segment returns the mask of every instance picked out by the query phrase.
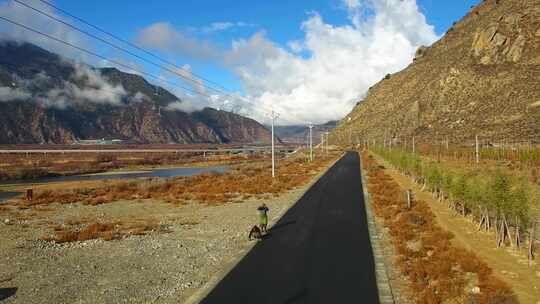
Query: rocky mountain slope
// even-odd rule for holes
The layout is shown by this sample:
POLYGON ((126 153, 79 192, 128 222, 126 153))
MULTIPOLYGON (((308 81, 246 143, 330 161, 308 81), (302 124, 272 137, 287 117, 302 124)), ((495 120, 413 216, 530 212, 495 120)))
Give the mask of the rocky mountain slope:
POLYGON ((382 142, 383 138, 409 138, 413 135, 431 142, 447 138, 455 142, 462 142, 473 139, 476 134, 487 141, 540 141, 540 0, 486 0, 469 11, 463 19, 455 23, 442 38, 431 46, 419 49, 413 62, 405 69, 393 75, 388 75, 368 91, 366 98, 357 105, 348 116, 343 119, 334 133, 334 138, 346 143, 354 138, 377 139, 382 142))
POLYGON ((115 138, 140 143, 241 143, 270 142, 270 131, 254 120, 233 113, 207 108, 198 112, 188 113, 180 110, 182 103, 178 98, 163 88, 152 85, 141 76, 125 73, 114 68, 95 68, 67 60, 29 43, 0 42, 0 144, 33 143, 71 143, 81 139, 115 138))
MULTIPOLYGON (((289 126, 275 126, 275 133, 283 142, 294 143, 306 143, 309 130, 306 125, 293 125, 289 126)), ((337 125, 338 121, 330 121, 326 123, 318 125, 314 125, 313 132, 313 140, 314 144, 318 144, 321 140, 321 134, 325 132, 330 132, 337 125)))

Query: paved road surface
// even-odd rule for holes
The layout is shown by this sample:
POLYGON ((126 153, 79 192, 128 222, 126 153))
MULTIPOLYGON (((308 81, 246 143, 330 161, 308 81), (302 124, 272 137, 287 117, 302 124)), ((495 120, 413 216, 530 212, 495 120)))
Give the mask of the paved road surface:
POLYGON ((296 303, 360 303, 365 304, 378 303, 378 299, 373 258, 369 237, 362 193, 358 153, 349 152, 330 169, 275 225, 266 239, 256 245, 246 256, 210 293, 202 302, 206 304, 241 303, 267 304, 296 303))

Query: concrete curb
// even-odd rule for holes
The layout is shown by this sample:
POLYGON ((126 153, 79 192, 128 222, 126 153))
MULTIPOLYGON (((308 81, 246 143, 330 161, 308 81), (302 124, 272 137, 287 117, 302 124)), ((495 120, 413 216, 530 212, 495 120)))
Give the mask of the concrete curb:
POLYGON ((374 257, 376 277, 379 299, 379 303, 384 304, 395 304, 395 301, 392 289, 388 278, 388 274, 384 259, 384 252, 378 226, 371 211, 366 179, 362 173, 362 163, 360 157, 360 165, 361 163, 360 171, 362 182, 363 193, 368 223, 369 234, 374 257))
MULTIPOLYGON (((209 281, 196 291, 186 300, 185 304, 195 304, 200 303, 223 278, 248 254, 257 243, 258 242, 252 242, 246 247, 240 249, 235 257, 224 263, 222 270, 213 276, 209 281)), ((270 219, 269 229, 293 206, 305 195, 307 191, 339 161, 344 155, 344 153, 313 178, 302 193, 298 197, 295 202, 285 209, 278 215, 270 219)))

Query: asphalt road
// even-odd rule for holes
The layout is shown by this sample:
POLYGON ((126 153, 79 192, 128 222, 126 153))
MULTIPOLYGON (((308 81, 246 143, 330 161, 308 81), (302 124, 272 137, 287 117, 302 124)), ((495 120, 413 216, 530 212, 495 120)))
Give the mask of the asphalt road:
POLYGON ((201 303, 245 303, 270 304, 293 303, 361 303, 365 304, 378 303, 378 298, 372 250, 370 244, 363 198, 358 153, 348 152, 275 224, 265 239, 257 244, 240 262, 209 294, 201 303))

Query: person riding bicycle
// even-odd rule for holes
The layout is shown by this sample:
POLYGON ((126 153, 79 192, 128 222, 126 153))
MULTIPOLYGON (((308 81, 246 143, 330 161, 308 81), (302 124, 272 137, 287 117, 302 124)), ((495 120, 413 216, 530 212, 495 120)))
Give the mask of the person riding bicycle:
POLYGON ((259 221, 260 227, 262 232, 265 233, 267 232, 268 216, 267 214, 269 210, 267 206, 263 203, 262 205, 257 208, 257 209, 259 216, 259 221))

